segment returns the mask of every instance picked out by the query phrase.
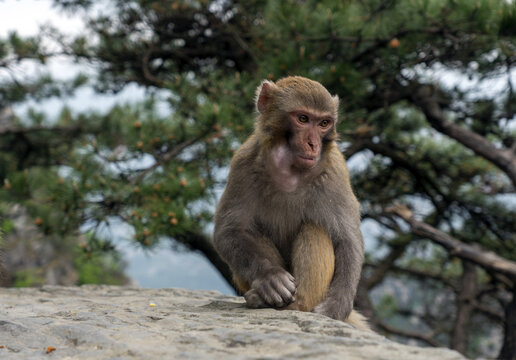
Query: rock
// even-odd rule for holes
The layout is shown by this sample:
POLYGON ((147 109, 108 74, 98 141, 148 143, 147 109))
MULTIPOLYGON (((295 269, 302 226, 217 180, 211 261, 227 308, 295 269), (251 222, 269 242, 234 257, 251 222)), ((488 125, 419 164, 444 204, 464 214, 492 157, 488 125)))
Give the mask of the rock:
POLYGON ((173 359, 366 359, 455 360, 464 359, 461 355, 448 349, 422 348, 395 343, 379 335, 354 329, 347 324, 315 314, 267 309, 253 310, 247 309, 241 297, 228 296, 212 291, 194 291, 178 289, 148 289, 132 287, 90 286, 78 287, 45 286, 41 288, 0 288, 0 359, 173 359), (55 351, 46 354, 47 347, 56 347, 55 351))

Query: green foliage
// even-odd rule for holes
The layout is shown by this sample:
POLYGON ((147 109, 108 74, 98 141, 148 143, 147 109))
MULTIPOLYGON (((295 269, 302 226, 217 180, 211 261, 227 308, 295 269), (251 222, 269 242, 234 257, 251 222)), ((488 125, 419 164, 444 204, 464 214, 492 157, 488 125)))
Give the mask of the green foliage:
POLYGON ((391 295, 384 295, 376 306, 376 308, 380 317, 388 318, 396 314, 398 307, 397 301, 395 297, 391 295))
POLYGON ((44 284, 44 277, 42 273, 41 269, 37 268, 35 269, 28 269, 17 271, 14 276, 15 280, 12 287, 25 287, 40 286, 44 284))
MULTIPOLYGON (((10 233, 13 230, 14 226, 13 222, 9 219, 1 219, 0 232, 0 236, 1 236, 6 233, 10 233)), ((1 245, 1 241, 0 243, 1 245)))
POLYGON ((77 256, 74 262, 75 266, 77 269, 79 278, 78 285, 89 284, 101 284, 118 285, 126 281, 125 277, 121 275, 121 270, 123 266, 117 254, 112 252, 107 253, 103 252, 93 255, 89 252, 83 252, 77 256))

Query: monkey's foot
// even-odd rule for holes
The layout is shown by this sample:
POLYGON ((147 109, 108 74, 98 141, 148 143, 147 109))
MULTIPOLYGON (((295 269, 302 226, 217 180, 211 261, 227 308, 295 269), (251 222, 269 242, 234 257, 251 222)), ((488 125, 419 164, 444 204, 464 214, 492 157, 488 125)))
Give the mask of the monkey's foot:
POLYGON ((290 310, 305 311, 302 303, 301 302, 296 300, 290 304, 284 307, 278 308, 276 309, 281 310, 290 310))
POLYGON ((251 289, 244 294, 244 298, 246 301, 247 307, 252 308, 262 308, 271 307, 266 303, 265 303, 258 293, 256 289, 251 289))

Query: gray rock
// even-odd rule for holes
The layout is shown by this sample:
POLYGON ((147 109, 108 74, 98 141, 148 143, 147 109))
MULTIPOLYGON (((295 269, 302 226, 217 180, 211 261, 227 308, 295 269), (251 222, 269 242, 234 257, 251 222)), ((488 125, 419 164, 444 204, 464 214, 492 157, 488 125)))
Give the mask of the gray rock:
POLYGON ((193 291, 178 289, 147 289, 130 287, 96 286, 68 287, 47 286, 40 288, 0 289, 0 359, 236 359, 335 359, 456 360, 464 358, 456 352, 446 349, 424 348, 403 345, 388 340, 377 334, 359 331, 344 323, 315 314, 267 309, 253 310, 245 308, 243 298, 223 295, 213 291, 193 291), (45 354, 48 346, 56 347, 55 351, 45 354))

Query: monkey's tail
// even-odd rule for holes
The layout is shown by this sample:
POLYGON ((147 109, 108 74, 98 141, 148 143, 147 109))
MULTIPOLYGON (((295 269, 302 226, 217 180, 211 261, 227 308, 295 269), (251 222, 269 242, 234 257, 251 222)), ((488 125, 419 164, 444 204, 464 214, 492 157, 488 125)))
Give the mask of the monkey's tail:
POLYGON ((359 330, 372 331, 367 321, 366 317, 365 317, 357 311, 353 309, 348 317, 345 321, 346 322, 350 324, 359 330))

